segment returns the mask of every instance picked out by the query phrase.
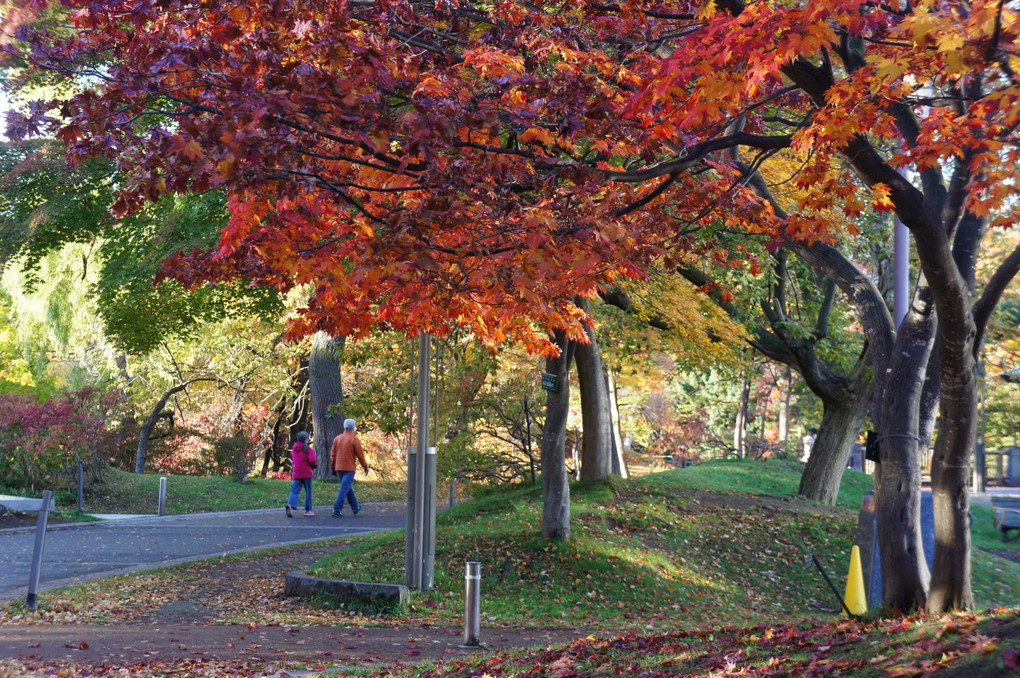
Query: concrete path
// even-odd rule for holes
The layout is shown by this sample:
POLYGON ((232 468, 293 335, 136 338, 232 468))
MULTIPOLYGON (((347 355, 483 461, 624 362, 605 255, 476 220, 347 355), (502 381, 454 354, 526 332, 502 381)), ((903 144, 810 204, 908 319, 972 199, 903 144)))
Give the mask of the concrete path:
MULTIPOLYGON (((176 624, 104 626, 90 625, 60 625, 0 626, 0 656, 32 662, 58 660, 70 661, 79 666, 96 666, 144 664, 145 660, 158 660, 171 664, 199 659, 233 660, 242 659, 291 666, 303 662, 323 664, 333 671, 376 666, 395 661, 412 663, 427 659, 454 659, 477 653, 520 647, 542 648, 586 637, 590 631, 565 629, 520 630, 495 628, 480 630, 481 647, 463 647, 463 629, 435 627, 384 627, 350 628, 339 618, 336 626, 302 627, 223 625, 197 626, 176 624)), ((287 675, 303 675, 292 670, 287 675)))
MULTIPOLYGON (((70 584, 118 574, 273 546, 301 543, 335 537, 404 527, 407 521, 403 502, 367 504, 360 515, 333 519, 329 505, 315 507, 317 515, 309 518, 297 513, 294 518, 287 518, 283 508, 219 513, 137 517, 91 523, 52 525, 47 530, 38 593, 70 584)), ((30 577, 36 528, 0 529, 0 600, 25 597, 30 577)))

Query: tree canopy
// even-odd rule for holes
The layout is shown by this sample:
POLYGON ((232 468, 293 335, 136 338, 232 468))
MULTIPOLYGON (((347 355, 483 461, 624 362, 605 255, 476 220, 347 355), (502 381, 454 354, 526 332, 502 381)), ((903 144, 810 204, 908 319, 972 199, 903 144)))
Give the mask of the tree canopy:
MULTIPOLYGON (((985 228, 1016 224, 1020 109, 1016 11, 1002 1, 862 5, 859 0, 816 3, 701 1, 426 3, 409 1, 201 2, 69 1, 74 32, 26 24, 14 33, 16 57, 89 86, 73 97, 37 103, 9 118, 11 135, 54 132, 75 159, 101 155, 115 160, 124 180, 114 208, 125 215, 168 193, 225 192, 230 216, 216 249, 174 258, 165 272, 187 282, 239 276, 280 289, 315 282, 314 297, 291 331, 362 335, 373 325, 444 333, 461 324, 492 345, 511 338, 555 352, 545 338, 557 327, 581 340, 583 313, 572 301, 622 277, 643 277, 653 263, 672 269, 707 251, 729 265, 757 266, 752 252, 720 250, 700 233, 705 226, 756 234, 773 250, 786 243, 839 284, 861 313, 878 381, 873 416, 883 442, 878 505, 883 565, 888 607, 941 609, 970 604, 965 468, 976 436, 976 347, 992 310, 1020 266, 1020 248, 1006 254, 974 302, 975 263, 985 228), (857 233, 855 219, 867 209, 893 211, 913 235, 921 273, 908 317, 897 329, 874 282, 839 251, 840 237, 857 233), (920 551, 918 449, 936 401, 941 415, 934 476, 938 545, 931 591, 920 551), (789 153, 800 163, 785 179, 769 169, 789 153), (787 181, 797 189, 795 201, 777 191, 787 181)), ((37 0, 28 7, 45 14, 53 3, 37 0)))

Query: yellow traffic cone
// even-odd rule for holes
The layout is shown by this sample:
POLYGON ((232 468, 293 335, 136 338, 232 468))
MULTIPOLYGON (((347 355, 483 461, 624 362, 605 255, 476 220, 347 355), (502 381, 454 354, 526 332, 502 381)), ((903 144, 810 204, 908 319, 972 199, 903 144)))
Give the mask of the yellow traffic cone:
POLYGON ((867 611, 867 604, 859 549, 857 545, 853 545, 851 553, 850 564, 844 600, 846 606, 852 615, 865 615, 867 611))

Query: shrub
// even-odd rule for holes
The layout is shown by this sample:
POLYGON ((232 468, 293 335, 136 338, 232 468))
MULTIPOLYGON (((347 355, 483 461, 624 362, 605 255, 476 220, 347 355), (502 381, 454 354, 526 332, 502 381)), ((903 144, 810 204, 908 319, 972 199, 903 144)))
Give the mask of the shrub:
POLYGON ((237 482, 243 482, 251 470, 256 460, 257 448, 250 443, 244 436, 230 436, 216 440, 213 444, 213 458, 218 470, 222 473, 231 473, 237 482))
POLYGON ((64 491, 75 488, 78 457, 85 461, 86 481, 90 484, 102 481, 104 453, 120 444, 115 430, 107 428, 109 419, 123 401, 123 396, 118 391, 100 392, 93 388, 63 393, 41 402, 26 394, 0 394, 0 473, 5 485, 15 490, 37 492, 43 489, 64 491))

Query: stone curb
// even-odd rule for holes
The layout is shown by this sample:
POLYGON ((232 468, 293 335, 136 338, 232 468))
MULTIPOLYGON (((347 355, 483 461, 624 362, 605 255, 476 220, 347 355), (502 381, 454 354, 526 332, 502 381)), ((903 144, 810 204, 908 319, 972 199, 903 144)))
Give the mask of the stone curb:
POLYGON ((395 606, 405 606, 409 603, 410 595, 408 587, 404 585, 372 583, 325 579, 312 577, 301 571, 293 571, 286 576, 285 585, 285 596, 306 598, 321 594, 330 595, 345 601, 356 601, 365 603, 380 602, 395 606))

